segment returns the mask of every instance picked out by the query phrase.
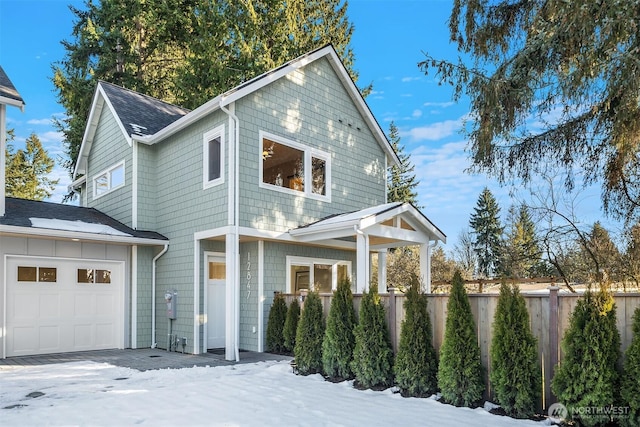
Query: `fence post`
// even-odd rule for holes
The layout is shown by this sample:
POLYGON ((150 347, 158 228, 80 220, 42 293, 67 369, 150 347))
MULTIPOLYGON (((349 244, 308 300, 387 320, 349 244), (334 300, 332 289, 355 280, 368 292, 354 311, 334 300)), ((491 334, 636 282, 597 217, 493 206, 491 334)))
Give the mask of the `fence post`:
POLYGON ((304 307, 304 303, 308 294, 308 289, 300 289, 300 309, 302 310, 304 307))
POLYGON ((389 296, 389 327, 390 337, 394 354, 396 354, 398 346, 396 334, 396 309, 395 292, 397 288, 393 287, 388 288, 389 296))
MULTIPOLYGON (((558 349, 559 345, 558 316, 559 307, 558 300, 558 296, 559 286, 550 286, 549 289, 549 356, 548 354, 550 370, 544 374, 546 374, 545 382, 549 386, 545 388, 550 389, 550 384, 556 367, 558 363, 558 349)), ((546 407, 556 402, 556 397, 550 392, 546 400, 546 407)))

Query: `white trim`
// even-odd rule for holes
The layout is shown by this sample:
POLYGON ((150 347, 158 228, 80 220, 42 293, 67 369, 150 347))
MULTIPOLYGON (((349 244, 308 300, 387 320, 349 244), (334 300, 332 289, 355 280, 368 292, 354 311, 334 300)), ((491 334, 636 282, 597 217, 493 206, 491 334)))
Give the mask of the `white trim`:
MULTIPOLYGON (((208 311, 208 297, 209 299, 208 291, 209 269, 209 257, 212 257, 220 259, 225 259, 225 252, 219 252, 203 251, 203 260, 204 264, 203 273, 203 320, 204 318, 203 326, 203 342, 202 349, 205 354, 208 349, 208 326, 209 322, 208 311)), ((226 283, 225 288, 226 290, 226 283)), ((225 273, 226 276, 226 270, 225 273)))
POLYGON ((137 280, 138 248, 136 244, 131 247, 131 299, 132 299, 131 306, 131 349, 137 349, 137 313, 138 303, 137 299, 138 285, 137 280))
POLYGON ((258 244, 258 352, 264 352, 264 340, 263 336, 264 324, 264 303, 265 299, 264 292, 264 241, 259 239, 258 244))
POLYGON ((225 161, 225 128, 223 124, 203 134, 203 189, 210 188, 224 183, 225 167, 224 169, 225 161), (212 180, 208 180, 209 172, 209 142, 217 138, 220 138, 220 156, 219 160, 220 166, 220 176, 212 180))
POLYGON ((295 196, 299 196, 331 203, 331 156, 328 152, 322 151, 281 136, 266 131, 260 130, 259 135, 258 156, 257 160, 259 165, 258 186, 265 189, 276 191, 295 196), (287 146, 303 153, 304 187, 303 191, 296 190, 267 183, 264 182, 263 173, 263 141, 265 138, 273 141, 279 144, 287 146), (312 159, 314 157, 325 161, 325 195, 313 193, 312 176, 312 159))
POLYGON ((6 161, 5 157, 6 149, 6 141, 7 137, 6 128, 6 105, 0 103, 0 153, 2 156, 0 163, 0 182, 2 186, 0 190, 0 217, 4 216, 6 212, 6 161))
MULTIPOLYGON (((132 229, 138 229, 138 169, 138 142, 132 142, 132 183, 132 229)), ((124 171, 126 174, 126 169, 124 171)))
POLYGON ((61 230, 27 227, 4 225, 0 224, 0 234, 15 235, 25 236, 35 238, 49 238, 100 242, 109 243, 132 244, 143 245, 167 245, 169 241, 165 240, 146 238, 141 238, 130 236, 99 234, 61 230))
POLYGON ((9 105, 14 106, 20 108, 21 112, 24 112, 24 108, 25 104, 24 102, 20 100, 16 100, 12 98, 1 96, 0 97, 0 104, 3 105, 9 105))
POLYGON ((346 265, 349 278, 351 278, 352 270, 352 262, 348 260, 340 260, 311 257, 304 257, 288 255, 286 257, 286 286, 288 293, 295 293, 292 284, 291 269, 292 265, 308 266, 310 267, 309 280, 310 286, 313 282, 314 274, 313 265, 316 264, 332 265, 332 290, 337 289, 337 265, 346 265))
POLYGON ((200 241, 194 237, 194 254, 193 258, 194 262, 193 281, 194 292, 193 299, 194 318, 193 323, 193 354, 201 354, 199 329, 203 319, 199 309, 200 305, 199 303, 200 297, 199 287, 200 277, 200 241))
POLYGON ((96 174, 92 178, 92 191, 93 199, 96 200, 116 190, 125 186, 126 182, 126 169, 125 160, 123 160, 107 168, 96 174), (103 193, 97 195, 97 189, 96 180, 101 177, 106 175, 107 181, 108 181, 107 188, 103 193), (122 167, 122 174, 123 178, 121 183, 117 185, 113 186, 111 181, 113 172, 122 167))

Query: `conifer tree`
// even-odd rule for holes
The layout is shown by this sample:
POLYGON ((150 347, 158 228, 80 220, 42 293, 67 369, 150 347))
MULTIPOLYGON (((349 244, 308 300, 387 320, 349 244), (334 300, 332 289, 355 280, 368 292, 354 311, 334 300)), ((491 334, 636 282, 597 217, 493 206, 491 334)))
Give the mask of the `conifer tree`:
POLYGON ((633 322, 633 337, 631 343, 625 352, 624 371, 621 390, 622 404, 629 407, 629 412, 626 417, 621 418, 622 424, 630 427, 640 425, 640 306, 634 311, 633 322))
POLYGON ((493 325, 494 333, 490 348, 492 368, 490 378, 497 401, 508 415, 518 418, 529 418, 535 414, 540 393, 541 375, 537 357, 537 342, 530 329, 529 322, 529 316, 524 299, 516 286, 511 286, 503 282, 501 287, 493 325))
POLYGON ((415 166, 411 163, 409 155, 404 153, 404 146, 400 144, 400 138, 398 130, 394 122, 391 122, 389 129, 389 140, 400 161, 398 166, 394 165, 389 168, 387 187, 387 198, 388 202, 409 202, 418 208, 417 199, 417 193, 416 188, 419 183, 414 172, 415 166))
POLYGON ((415 278, 405 296, 404 306, 405 310, 405 317, 402 323, 399 347, 394 367, 396 383, 404 397, 428 397, 437 391, 437 357, 432 341, 433 335, 431 322, 427 308, 427 300, 425 295, 421 293, 419 280, 415 278))
MULTIPOLYGON (((593 407, 603 408, 615 405, 618 400, 619 374, 616 367, 620 356, 620 338, 616 325, 616 310, 613 298, 606 290, 602 289, 596 292, 589 290, 579 299, 570 319, 570 323, 562 341, 564 356, 559 366, 555 370, 551 386, 560 403, 564 404, 570 415, 575 408, 593 407)), ((588 427, 605 424, 610 420, 607 414, 578 413, 573 419, 588 427)))
POLYGON ((323 370, 326 376, 333 380, 351 379, 353 375, 350 364, 353 359, 353 353, 355 345, 355 340, 354 331, 356 324, 356 315, 353 303, 353 297, 349 280, 343 280, 338 285, 337 289, 334 291, 330 309, 328 316, 325 334, 322 346, 322 354, 323 370))
POLYGON ((292 353, 294 349, 295 345, 295 340, 297 328, 298 323, 300 315, 300 306, 297 299, 293 299, 287 310, 287 314, 284 326, 283 334, 284 340, 284 346, 286 351, 292 353))
POLYGON ((355 329, 355 348, 351 367, 355 375, 355 385, 360 388, 387 388, 393 384, 393 352, 385 317, 385 310, 374 287, 368 292, 364 292, 360 309, 358 324, 355 329))
POLYGON ((36 134, 32 134, 25 140, 25 148, 14 151, 13 145, 9 142, 13 139, 13 132, 10 131, 5 155, 6 173, 6 180, 5 185, 7 196, 32 200, 43 200, 52 195, 58 180, 53 180, 48 178, 48 174, 52 171, 55 164, 54 160, 50 158, 47 152, 43 147, 40 140, 36 134))
POLYGON ((470 220, 470 226, 474 234, 474 249, 477 255, 478 265, 478 272, 485 277, 493 277, 501 272, 500 260, 502 259, 502 238, 503 228, 500 222, 499 215, 500 209, 495 198, 489 189, 485 187, 479 197, 475 208, 470 220))
POLYGON ((452 281, 452 286, 447 307, 447 315, 444 340, 440 350, 440 358, 437 377, 443 400, 456 406, 466 406, 471 407, 477 405, 480 401, 485 388, 483 377, 483 370, 481 362, 480 349, 477 342, 476 329, 469 300, 463 285, 463 281, 460 271, 456 271, 452 281))
POLYGON ((296 341, 294 349, 294 355, 299 375, 306 375, 318 373, 322 373, 322 343, 324 336, 325 325, 324 324, 322 303, 317 292, 309 292, 304 303, 304 307, 301 313, 296 335, 296 341))
POLYGON ((269 314, 266 337, 267 351, 277 353, 285 351, 283 331, 287 312, 287 306, 283 294, 279 293, 276 293, 269 314))

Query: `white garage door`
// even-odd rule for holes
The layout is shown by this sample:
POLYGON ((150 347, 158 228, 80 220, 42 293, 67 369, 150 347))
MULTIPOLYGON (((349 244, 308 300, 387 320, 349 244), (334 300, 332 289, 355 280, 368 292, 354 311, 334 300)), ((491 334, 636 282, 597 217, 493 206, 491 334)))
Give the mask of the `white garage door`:
POLYGON ((123 284, 123 263, 100 261, 28 257, 8 257, 6 268, 6 356, 16 356, 116 348, 123 348, 123 321, 124 315, 123 284))

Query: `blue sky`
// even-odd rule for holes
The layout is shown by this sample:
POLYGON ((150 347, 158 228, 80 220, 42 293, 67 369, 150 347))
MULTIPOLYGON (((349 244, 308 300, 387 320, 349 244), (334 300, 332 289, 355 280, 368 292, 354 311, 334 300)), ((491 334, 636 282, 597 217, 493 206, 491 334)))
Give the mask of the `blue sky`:
MULTIPOLYGON (((420 184, 418 188, 419 202, 424 212, 448 237, 448 250, 456 242, 459 232, 467 226, 479 194, 486 185, 490 188, 498 200, 504 215, 513 202, 507 188, 501 188, 494 182, 481 175, 470 175, 463 172, 469 165, 465 151, 466 141, 459 131, 462 119, 469 110, 466 102, 453 103, 451 87, 438 85, 433 75, 426 76, 417 66, 427 52, 436 58, 457 59, 456 47, 449 43, 447 22, 452 2, 444 0, 349 0, 348 16, 355 28, 352 45, 356 58, 355 67, 360 74, 359 85, 373 84, 374 91, 366 100, 384 131, 388 132, 390 121, 394 122, 399 129, 405 152, 410 154, 420 184)), ((26 102, 25 113, 13 107, 7 110, 8 126, 15 129, 18 148, 33 131, 38 135, 52 157, 64 157, 61 137, 51 125, 51 117, 64 114, 64 109, 58 104, 51 79, 51 63, 63 59, 64 51, 59 41, 71 38, 73 16, 68 8, 69 3, 82 9, 85 2, 72 0, 0 0, 0 63, 26 102)), ((601 217, 598 187, 582 193, 579 198, 580 220, 590 224, 601 217)), ((60 201, 70 181, 65 170, 57 167, 52 178, 60 178, 60 184, 50 201, 60 201)))

